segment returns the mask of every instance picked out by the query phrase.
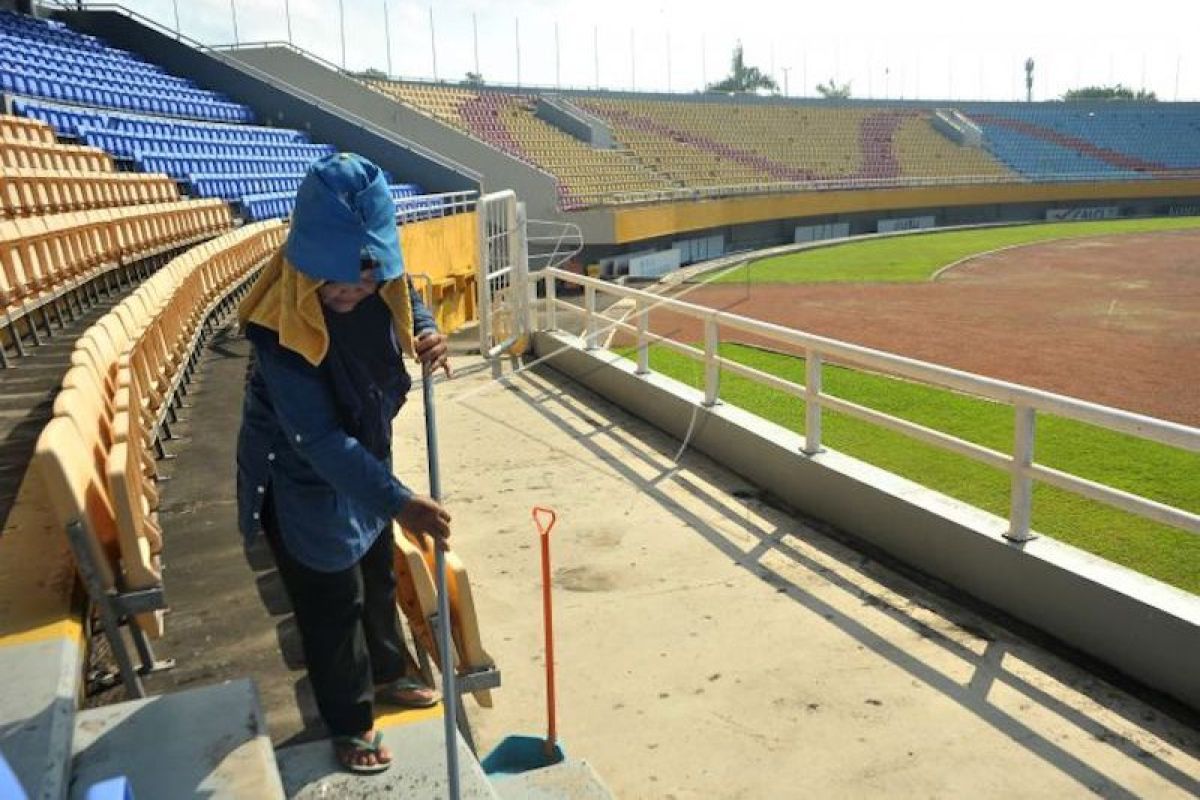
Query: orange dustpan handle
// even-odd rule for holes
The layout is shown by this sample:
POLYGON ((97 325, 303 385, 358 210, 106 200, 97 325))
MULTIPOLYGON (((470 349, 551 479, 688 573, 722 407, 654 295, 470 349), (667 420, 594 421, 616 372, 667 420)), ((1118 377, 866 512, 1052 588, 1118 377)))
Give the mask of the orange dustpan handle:
POLYGON ((532 510, 533 518, 537 527, 541 546, 541 560, 546 669, 548 730, 546 745, 546 756, 548 761, 553 759, 556 747, 556 707, 554 669, 553 634, 549 537, 556 521, 556 514, 552 509, 536 506, 532 510), (548 516, 548 524, 542 521, 548 516))

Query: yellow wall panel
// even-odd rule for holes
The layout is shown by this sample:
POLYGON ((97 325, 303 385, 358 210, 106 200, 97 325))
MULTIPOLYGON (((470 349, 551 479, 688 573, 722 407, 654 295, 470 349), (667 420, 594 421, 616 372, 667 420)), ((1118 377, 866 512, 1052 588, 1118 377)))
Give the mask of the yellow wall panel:
POLYGON ((1033 183, 968 185, 962 186, 804 192, 664 203, 614 210, 614 238, 617 243, 625 243, 709 228, 798 217, 873 211, 893 211, 911 208, 1015 203, 1200 196, 1200 180, 1163 180, 1159 181, 1125 181, 1055 184, 1033 183))

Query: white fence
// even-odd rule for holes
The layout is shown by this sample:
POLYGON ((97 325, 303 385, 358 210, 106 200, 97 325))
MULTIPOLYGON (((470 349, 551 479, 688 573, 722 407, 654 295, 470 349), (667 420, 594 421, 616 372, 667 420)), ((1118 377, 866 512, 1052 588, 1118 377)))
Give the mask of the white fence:
POLYGON ((704 404, 716 405, 721 371, 737 374, 805 401, 805 453, 812 456, 822 450, 822 413, 827 409, 855 417, 1010 473, 1011 489, 1008 538, 1019 541, 1029 540, 1033 483, 1037 481, 1200 535, 1200 515, 1034 462, 1037 413, 1051 414, 1193 452, 1200 452, 1199 429, 932 364, 807 333, 555 269, 546 269, 530 276, 545 284, 544 327, 555 330, 560 309, 583 315, 583 343, 587 349, 596 349, 603 328, 627 331, 636 337, 638 374, 648 374, 648 345, 658 344, 704 363, 704 404), (828 360, 989 399, 1013 407, 1016 431, 1011 452, 1001 452, 822 392, 823 366, 828 360), (807 362, 805 384, 795 383, 720 356, 718 350, 722 330, 752 335, 789 348, 802 349, 807 362), (704 332, 703 350, 653 334, 648 329, 648 312, 654 307, 702 321, 704 332), (598 292, 633 301, 633 324, 600 315, 595 307, 598 292), (580 286, 584 289, 583 307, 557 298, 556 282, 580 286))

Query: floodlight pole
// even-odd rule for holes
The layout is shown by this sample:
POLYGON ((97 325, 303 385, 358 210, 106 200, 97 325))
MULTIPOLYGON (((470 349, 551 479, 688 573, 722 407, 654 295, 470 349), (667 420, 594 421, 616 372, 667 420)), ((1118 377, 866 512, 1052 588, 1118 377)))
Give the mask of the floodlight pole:
POLYGON ((239 40, 236 9, 236 0, 230 0, 232 21, 233 26, 234 42, 235 45, 240 44, 239 40))
POLYGON ((429 6, 429 16, 431 44, 431 52, 433 76, 434 80, 438 81, 438 75, 436 51, 436 41, 433 5, 429 6))
POLYGON ((1028 57, 1024 65, 1026 76, 1027 102, 1032 102, 1032 90, 1034 79, 1034 75, 1035 63, 1033 57, 1028 57))
POLYGON ((598 51, 598 25, 594 25, 594 66, 595 78, 594 82, 596 90, 600 88, 599 58, 598 51))
POLYGON ((390 29, 388 9, 388 4, 387 0, 383 0, 384 27, 386 51, 387 73, 389 80, 392 75, 392 61, 390 35, 390 29))
POLYGON ((560 50, 559 27, 557 20, 554 25, 555 49, 555 80, 556 88, 561 89, 560 68, 560 50))
POLYGON ((346 71, 346 42, 345 35, 344 12, 344 0, 339 0, 339 21, 341 45, 341 68, 346 71))
POLYGON ((472 12, 473 32, 474 62, 476 76, 481 76, 479 63, 478 42, 477 13, 472 12))
POLYGON ((285 0, 285 16, 287 32, 287 39, 290 45, 293 43, 290 9, 290 0, 285 0))
POLYGON ((521 73, 520 40, 519 17, 514 19, 515 25, 515 45, 516 67, 516 80, 517 86, 521 86, 521 73))
POLYGON ((672 90, 671 37, 669 28, 666 33, 666 61, 667 83, 667 91, 669 94, 672 90))
POLYGON ((792 67, 781 67, 781 71, 783 72, 784 80, 784 97, 789 97, 789 74, 792 67))
POLYGON ((181 33, 181 29, 179 13, 178 0, 174 0, 173 2, 175 25, 175 29, 178 39, 181 33))
POLYGON ((635 33, 633 27, 630 30, 631 54, 631 90, 636 91, 636 56, 635 33))

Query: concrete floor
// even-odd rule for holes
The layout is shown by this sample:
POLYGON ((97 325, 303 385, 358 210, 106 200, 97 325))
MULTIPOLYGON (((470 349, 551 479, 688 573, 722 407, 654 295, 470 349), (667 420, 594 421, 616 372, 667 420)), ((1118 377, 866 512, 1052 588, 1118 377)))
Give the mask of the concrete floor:
MULTIPOLYGON (((459 377, 437 386, 445 501, 454 517, 454 544, 469 568, 486 644, 504 674, 494 710, 467 703, 482 751, 509 734, 544 731, 545 711, 538 548, 530 506, 551 505, 560 516, 552 538, 560 737, 572 755, 589 759, 617 796, 667 798, 895 796, 1058 797, 1094 792, 1107 797, 1182 797, 1200 795, 1200 731, 860 554, 814 524, 767 505, 739 477, 542 367, 498 383, 477 359, 458 357, 459 377)), ((227 335, 210 344, 169 470, 161 519, 167 535, 167 589, 173 608, 160 652, 180 660, 176 670, 150 679, 152 692, 247 674, 256 679, 276 745, 318 735, 286 603, 268 560, 253 566, 244 555, 234 526, 233 455, 247 343, 227 335)), ((396 427, 396 469, 415 488, 425 487, 420 392, 415 390, 396 427)))

